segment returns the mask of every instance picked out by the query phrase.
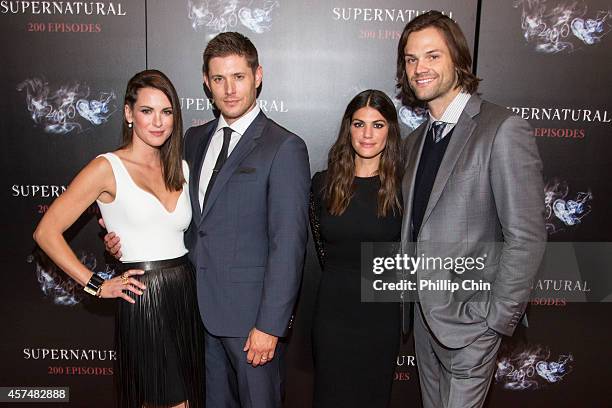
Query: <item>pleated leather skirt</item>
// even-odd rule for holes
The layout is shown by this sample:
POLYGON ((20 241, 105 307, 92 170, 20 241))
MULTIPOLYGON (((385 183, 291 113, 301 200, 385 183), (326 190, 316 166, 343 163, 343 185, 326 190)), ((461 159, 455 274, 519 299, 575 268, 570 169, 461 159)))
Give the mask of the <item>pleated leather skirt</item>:
POLYGON ((145 269, 145 275, 136 276, 147 288, 141 296, 126 292, 137 301, 133 305, 120 298, 117 311, 116 328, 116 341, 118 364, 116 375, 119 406, 125 408, 141 408, 145 406, 163 407, 175 405, 183 401, 188 401, 190 408, 204 407, 204 348, 203 325, 198 311, 195 278, 195 273, 186 256, 175 260, 159 261, 135 264, 121 264, 121 272, 130 269, 145 269))

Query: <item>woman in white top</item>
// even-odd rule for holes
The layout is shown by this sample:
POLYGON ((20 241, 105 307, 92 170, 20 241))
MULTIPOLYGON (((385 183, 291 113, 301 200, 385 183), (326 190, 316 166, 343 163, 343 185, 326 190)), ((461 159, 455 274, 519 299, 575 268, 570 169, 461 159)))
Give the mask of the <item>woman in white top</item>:
POLYGON ((186 257, 183 234, 192 219, 188 188, 188 167, 182 159, 182 121, 179 100, 172 84, 164 74, 153 69, 137 73, 127 84, 124 109, 123 142, 118 150, 98 156, 79 173, 66 190, 50 207, 36 229, 34 239, 53 261, 91 294, 103 298, 121 298, 117 318, 116 343, 118 359, 119 406, 133 408, 146 406, 203 407, 203 327, 197 308, 194 272, 186 257), (122 237, 121 275, 105 281, 80 262, 62 235, 94 201, 98 203, 108 230, 122 237))

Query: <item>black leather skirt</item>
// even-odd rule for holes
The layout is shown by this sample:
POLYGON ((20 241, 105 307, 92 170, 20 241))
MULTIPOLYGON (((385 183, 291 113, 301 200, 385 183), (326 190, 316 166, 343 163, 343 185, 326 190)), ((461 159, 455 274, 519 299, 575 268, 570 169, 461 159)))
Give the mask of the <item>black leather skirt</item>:
POLYGON ((125 263, 120 265, 120 272, 130 269, 145 269, 145 275, 133 276, 147 286, 142 296, 127 292, 137 302, 133 305, 120 298, 117 311, 116 328, 116 341, 118 364, 116 375, 118 394, 118 406, 129 408, 140 408, 144 406, 162 407, 175 405, 183 401, 189 401, 189 408, 204 407, 204 345, 203 326, 197 304, 195 273, 186 256, 177 259, 137 263, 125 263))

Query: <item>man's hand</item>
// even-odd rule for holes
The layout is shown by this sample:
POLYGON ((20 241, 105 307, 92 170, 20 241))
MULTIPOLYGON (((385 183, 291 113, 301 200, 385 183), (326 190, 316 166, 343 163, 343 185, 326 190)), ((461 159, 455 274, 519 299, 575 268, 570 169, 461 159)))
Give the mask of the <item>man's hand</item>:
POLYGON ((243 351, 247 352, 247 359, 248 363, 255 367, 259 365, 263 365, 270 361, 274 356, 276 345, 278 341, 278 337, 262 332, 255 328, 253 328, 250 332, 245 344, 243 351))
MULTIPOLYGON (((104 237, 105 249, 112 255, 117 259, 121 258, 122 254, 120 250, 121 249, 120 238, 113 232, 109 232, 104 237)), ((105 223, 102 217, 98 220, 99 224, 102 228, 106 229, 105 223)))

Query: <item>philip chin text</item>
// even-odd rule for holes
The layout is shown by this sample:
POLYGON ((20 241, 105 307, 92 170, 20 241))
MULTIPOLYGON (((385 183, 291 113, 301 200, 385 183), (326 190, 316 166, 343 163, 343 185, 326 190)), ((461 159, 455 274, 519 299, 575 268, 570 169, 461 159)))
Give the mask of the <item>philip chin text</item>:
POLYGON ((382 280, 375 280, 371 283, 375 291, 413 291, 418 289, 420 291, 444 291, 455 292, 460 290, 469 291, 491 291, 491 283, 483 280, 463 280, 460 282, 449 280, 438 280, 422 279, 417 282, 405 279, 403 279, 396 282, 385 282, 382 280))

